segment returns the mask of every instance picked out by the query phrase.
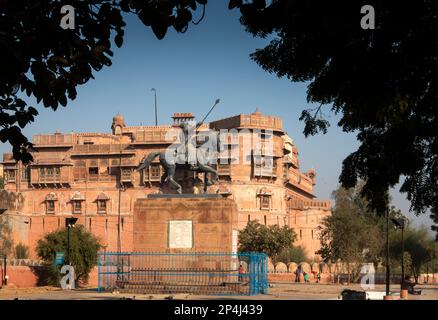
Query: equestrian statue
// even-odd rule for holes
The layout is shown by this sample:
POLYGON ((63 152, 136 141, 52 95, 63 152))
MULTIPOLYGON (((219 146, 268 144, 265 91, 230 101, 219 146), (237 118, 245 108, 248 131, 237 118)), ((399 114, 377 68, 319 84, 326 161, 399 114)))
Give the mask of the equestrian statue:
MULTIPOLYGON (((164 173, 161 181, 176 187, 177 193, 182 194, 182 187, 174 178, 176 171, 185 170, 194 171, 200 173, 204 173, 204 192, 207 192, 207 187, 212 185, 217 181, 218 175, 216 170, 209 165, 209 155, 206 149, 201 147, 197 146, 197 129, 202 125, 209 114, 220 101, 218 98, 213 106, 201 122, 194 128, 188 123, 184 123, 180 124, 179 144, 172 148, 171 147, 164 151, 160 151, 152 152, 143 159, 137 170, 140 171, 149 167, 154 159, 158 157, 160 162, 164 169, 164 173), (211 174, 211 179, 208 179, 207 173, 211 174), (191 130, 196 133, 189 136, 191 130)), ((205 144, 211 139, 210 143, 216 147, 214 151, 218 152, 218 133, 209 133, 209 135, 203 144, 205 144)))

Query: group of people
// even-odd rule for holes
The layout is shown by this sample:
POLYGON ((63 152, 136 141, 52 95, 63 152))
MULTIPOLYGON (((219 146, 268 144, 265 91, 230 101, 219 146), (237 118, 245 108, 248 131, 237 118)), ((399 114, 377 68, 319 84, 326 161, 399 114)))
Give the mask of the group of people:
MULTIPOLYGON (((295 282, 301 282, 301 275, 303 275, 304 282, 310 282, 310 277, 308 273, 304 271, 303 270, 301 265, 298 265, 298 266, 295 272, 295 282)), ((320 273, 315 273, 314 275, 316 278, 316 282, 319 283, 321 278, 320 273)))

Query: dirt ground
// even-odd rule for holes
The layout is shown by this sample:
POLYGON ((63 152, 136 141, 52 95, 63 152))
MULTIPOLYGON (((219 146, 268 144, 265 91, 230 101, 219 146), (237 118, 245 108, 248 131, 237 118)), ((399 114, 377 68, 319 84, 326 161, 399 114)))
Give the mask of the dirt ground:
MULTIPOLYGON (((219 296, 203 295, 181 294, 166 295, 160 294, 135 294, 112 292, 99 292, 94 288, 86 288, 66 291, 53 287, 19 288, 4 288, 0 289, 0 300, 11 300, 15 299, 24 300, 115 300, 123 299, 152 300, 172 299, 177 300, 207 300, 221 299, 278 300, 338 300, 342 289, 362 290, 358 284, 353 284, 346 286, 342 285, 306 283, 272 283, 268 293, 269 294, 252 296, 219 296)), ((438 300, 438 285, 418 285, 415 289, 422 289, 422 295, 418 296, 409 295, 409 300, 438 300)), ((385 285, 376 285, 373 291, 385 291, 385 285)), ((396 295, 399 291, 399 285, 393 285, 390 290, 396 295)))

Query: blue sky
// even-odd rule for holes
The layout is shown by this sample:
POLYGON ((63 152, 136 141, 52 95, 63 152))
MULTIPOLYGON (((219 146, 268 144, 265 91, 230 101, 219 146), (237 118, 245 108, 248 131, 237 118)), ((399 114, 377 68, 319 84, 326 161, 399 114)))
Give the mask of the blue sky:
MULTIPOLYGON (((305 171, 311 167, 317 170, 316 194, 320 198, 327 199, 338 184, 338 179, 343 159, 358 146, 355 135, 343 133, 336 125, 338 117, 326 112, 332 125, 327 134, 306 138, 302 133, 304 125, 298 119, 303 109, 309 107, 306 101, 306 85, 301 83, 295 84, 266 72, 248 57, 251 52, 266 45, 269 40, 254 38, 245 32, 238 20, 240 12, 227 10, 227 1, 209 1, 204 20, 197 26, 191 24, 186 34, 168 33, 164 40, 157 40, 150 29, 141 24, 135 16, 127 17, 124 44, 121 49, 114 49, 113 65, 95 74, 95 79, 78 89, 78 97, 65 108, 61 107, 55 112, 40 105, 36 106, 39 112, 36 122, 25 128, 24 132, 29 137, 34 134, 43 133, 80 131, 95 132, 109 132, 113 115, 120 111, 128 125, 152 125, 154 121, 152 88, 157 88, 158 104, 158 121, 162 124, 170 124, 172 112, 192 112, 200 121, 217 97, 222 101, 208 118, 212 120, 237 114, 253 112, 258 106, 263 113, 282 117, 285 129, 299 147, 301 168, 305 171)), ((393 192, 394 204, 407 213, 409 204, 404 195, 393 192)), ((426 214, 417 219, 410 215, 416 225, 430 225, 430 220, 426 214)), ((0 152, 10 151, 9 144, 0 144, 0 152)))

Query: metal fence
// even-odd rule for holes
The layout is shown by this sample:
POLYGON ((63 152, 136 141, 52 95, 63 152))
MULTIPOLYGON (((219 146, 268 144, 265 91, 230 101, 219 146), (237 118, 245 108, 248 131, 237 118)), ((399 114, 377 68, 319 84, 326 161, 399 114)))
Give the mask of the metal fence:
POLYGON ((98 254, 98 291, 116 290, 120 292, 145 293, 181 293, 231 295, 254 295, 268 292, 268 257, 262 253, 140 253, 136 252, 126 253, 107 252, 98 254))

